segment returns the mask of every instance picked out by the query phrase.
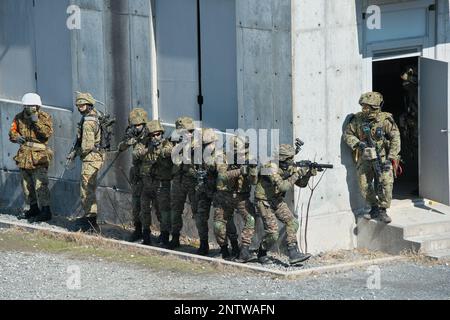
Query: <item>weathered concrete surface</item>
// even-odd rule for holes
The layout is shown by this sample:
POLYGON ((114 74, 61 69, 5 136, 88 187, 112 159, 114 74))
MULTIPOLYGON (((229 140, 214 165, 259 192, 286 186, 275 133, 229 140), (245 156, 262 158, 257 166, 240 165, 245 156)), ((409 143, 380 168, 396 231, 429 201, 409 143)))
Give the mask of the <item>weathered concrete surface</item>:
POLYGON ((362 219, 358 221, 357 233, 358 237, 358 247, 374 250, 380 250, 392 254, 398 254, 404 251, 409 251, 420 252, 430 257, 441 258, 449 256, 450 244, 450 208, 442 205, 433 205, 411 202, 405 199, 406 204, 397 207, 389 213, 393 220, 391 224, 387 225, 381 222, 362 219))
MULTIPOLYGON (((354 166, 349 148, 340 139, 349 115, 359 111, 360 107, 357 103, 361 93, 371 90, 372 77, 371 68, 372 58, 364 56, 365 52, 364 33, 365 23, 362 19, 362 10, 370 4, 384 4, 404 2, 387 0, 375 1, 357 1, 349 0, 333 1, 299 0, 292 3, 293 88, 293 104, 294 136, 300 136, 306 143, 301 157, 335 164, 335 169, 327 172, 320 186, 316 191, 311 210, 309 234, 316 238, 309 240, 312 252, 327 250, 335 246, 343 248, 350 247, 357 243, 354 235, 351 231, 355 226, 355 216, 362 211, 364 204, 359 193, 354 166), (333 242, 324 240, 335 237, 333 242), (326 235, 322 239, 317 235, 326 235)), ((448 15, 449 1, 437 0, 437 44, 435 52, 428 47, 426 52, 432 58, 449 61, 449 31, 448 15)), ((297 208, 305 208, 308 200, 308 192, 303 191, 295 196, 297 208)))
POLYGON ((245 129, 251 128, 260 129, 280 129, 280 143, 292 143, 293 139, 292 114, 292 99, 291 36, 291 0, 245 0, 236 2, 238 85, 239 127, 245 129))

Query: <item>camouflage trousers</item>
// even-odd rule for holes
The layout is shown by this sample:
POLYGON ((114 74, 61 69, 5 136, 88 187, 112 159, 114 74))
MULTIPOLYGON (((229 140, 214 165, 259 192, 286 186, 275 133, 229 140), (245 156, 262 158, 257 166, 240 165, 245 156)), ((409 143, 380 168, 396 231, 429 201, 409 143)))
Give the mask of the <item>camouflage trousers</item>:
POLYGON ((141 195, 143 187, 143 183, 138 171, 140 170, 134 166, 130 170, 129 177, 131 189, 132 197, 131 206, 132 204, 132 216, 134 225, 141 222, 141 195))
POLYGON ((21 176, 21 180, 22 188, 24 193, 25 203, 28 205, 33 205, 37 204, 41 206, 41 207, 50 206, 50 193, 48 185, 49 184, 48 175, 48 168, 38 168, 29 170, 25 169, 20 169, 21 176))
POLYGON ((299 227, 298 221, 295 217, 282 197, 280 197, 269 201, 261 200, 257 200, 257 208, 261 216, 263 222, 265 234, 262 239, 261 243, 262 249, 268 250, 277 242, 279 237, 278 220, 285 224, 286 228, 288 246, 291 245, 297 244, 297 234, 299 227))
POLYGON ((141 219, 143 228, 150 228, 152 221, 152 208, 154 208, 156 213, 161 215, 158 219, 160 222, 160 232, 170 232, 171 204, 170 199, 171 185, 170 181, 164 181, 152 178, 148 176, 143 176, 142 179, 143 187, 142 185, 141 201, 141 219))
MULTIPOLYGON (((203 192, 197 192, 197 210, 194 216, 199 237, 200 241, 208 241, 208 237, 209 231, 208 224, 212 202, 213 197, 203 192)), ((238 238, 236 226, 233 219, 228 219, 226 226, 226 231, 227 237, 231 240, 237 240, 238 238)))
POLYGON ((249 194, 235 194, 228 192, 218 191, 214 198, 214 231, 217 243, 221 246, 225 245, 227 242, 227 226, 230 220, 233 220, 235 210, 243 217, 244 225, 241 235, 241 241, 242 245, 250 246, 255 230, 255 217, 254 219, 255 212, 253 204, 249 201, 249 194))
POLYGON ((98 173, 103 164, 103 161, 82 161, 80 193, 82 209, 83 207, 85 217, 96 217, 98 212, 96 199, 97 179, 98 173))
POLYGON ((357 172, 359 184, 362 195, 365 199, 368 204, 372 206, 378 206, 386 209, 390 208, 392 199, 392 195, 394 179, 392 170, 388 172, 382 172, 380 179, 381 189, 379 193, 375 189, 375 173, 371 163, 366 161, 363 161, 358 164, 357 168, 357 172))
POLYGON ((183 225, 183 221, 182 217, 187 197, 189 199, 193 216, 195 216, 197 211, 197 201, 195 189, 197 182, 196 178, 189 177, 177 176, 172 180, 171 199, 171 205, 172 209, 171 216, 171 225, 172 233, 176 234, 181 232, 183 225))

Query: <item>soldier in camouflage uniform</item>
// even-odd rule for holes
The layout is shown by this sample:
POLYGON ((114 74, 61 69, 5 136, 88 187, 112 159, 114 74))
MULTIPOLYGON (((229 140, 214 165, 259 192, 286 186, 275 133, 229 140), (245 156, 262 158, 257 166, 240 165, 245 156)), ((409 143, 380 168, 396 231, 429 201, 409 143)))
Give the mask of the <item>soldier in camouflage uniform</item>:
MULTIPOLYGON (((217 171, 217 164, 223 162, 221 156, 220 158, 216 151, 216 141, 219 139, 213 129, 205 128, 202 131, 202 145, 203 163, 200 165, 196 165, 198 183, 196 187, 197 210, 194 214, 194 219, 195 219, 200 241, 200 247, 196 254, 207 256, 209 252, 208 229, 208 222, 210 215, 210 211, 213 198, 216 191, 217 171)), ((233 219, 229 219, 227 223, 227 235, 230 240, 232 247, 232 255, 236 257, 239 253, 238 237, 236 227, 233 219)))
POLYGON ((84 216, 76 221, 74 229, 83 232, 101 232, 97 222, 97 202, 96 198, 97 180, 97 176, 104 162, 104 153, 100 148, 101 132, 98 118, 98 114, 94 106, 96 101, 90 93, 78 93, 76 99, 76 105, 82 117, 78 125, 77 138, 77 143, 74 151, 67 157, 72 162, 78 155, 82 162, 80 191, 81 203, 84 212, 84 216))
POLYGON ((275 244, 279 237, 278 228, 278 220, 282 222, 286 227, 289 262, 293 265, 305 261, 310 258, 310 255, 306 255, 299 252, 297 238, 297 234, 299 226, 298 220, 294 216, 284 199, 286 193, 296 185, 301 188, 305 188, 308 184, 310 177, 317 175, 315 170, 294 167, 294 157, 296 153, 292 145, 281 145, 279 149, 279 165, 273 162, 268 163, 263 167, 267 170, 261 172, 255 191, 255 197, 258 210, 262 217, 265 233, 260 245, 258 252, 258 260, 263 264, 267 264, 271 262, 267 255, 267 251, 275 244))
MULTIPOLYGON (((144 139, 148 137, 148 129, 146 125, 148 121, 148 114, 143 108, 135 108, 130 112, 128 121, 129 125, 126 132, 124 140, 118 146, 119 151, 122 152, 131 147, 132 147, 134 151, 138 143, 142 143, 144 139)), ((132 214, 134 226, 134 231, 129 240, 132 242, 142 239, 141 207, 141 196, 143 185, 140 174, 140 163, 133 158, 133 163, 129 173, 129 179, 132 195, 132 214)))
POLYGON ((171 215, 170 198, 170 194, 173 164, 171 160, 171 155, 173 146, 171 142, 163 138, 164 129, 158 120, 152 120, 147 125, 149 137, 142 142, 137 144, 133 153, 133 162, 140 167, 140 178, 143 183, 143 187, 141 195, 141 209, 143 232, 143 244, 151 245, 150 231, 152 207, 155 207, 161 214, 160 224, 162 244, 167 246, 169 243, 170 221, 171 215))
POLYGON ((52 119, 50 115, 41 110, 42 103, 41 98, 36 94, 30 93, 25 95, 22 100, 24 110, 15 116, 9 132, 9 138, 11 142, 21 144, 18 152, 14 159, 20 170, 25 201, 30 209, 22 214, 18 219, 29 219, 30 222, 38 222, 47 221, 52 218, 50 207, 50 194, 48 186, 48 167, 54 155, 48 146, 48 141, 53 133, 52 119))
POLYGON ((401 142, 400 133, 394 120, 392 114, 380 111, 383 103, 383 98, 381 94, 376 92, 370 92, 362 95, 359 102, 362 107, 362 111, 354 115, 351 119, 345 130, 344 139, 347 144, 355 153, 355 157, 357 169, 358 179, 362 195, 371 206, 371 211, 363 217, 367 219, 372 219, 380 217, 385 223, 389 223, 393 220, 387 215, 387 210, 391 204, 394 179, 394 173, 397 169, 399 160, 399 155, 401 148, 401 142), (376 181, 376 169, 374 165, 377 158, 377 153, 381 160, 382 166, 379 171, 380 172, 379 181, 376 181), (375 144, 375 149, 367 147, 371 137, 375 144), (368 130, 370 133, 370 137, 365 135, 368 130))
POLYGON ((251 185, 256 185, 258 177, 258 171, 256 165, 240 164, 241 163, 250 163, 250 158, 248 145, 242 137, 232 137, 231 142, 234 147, 234 159, 233 164, 227 164, 227 162, 218 165, 217 190, 213 201, 215 210, 214 215, 214 230, 218 244, 221 248, 221 252, 223 257, 229 256, 226 236, 227 224, 233 217, 235 209, 242 217, 244 222, 244 227, 241 233, 241 245, 239 259, 242 263, 254 261, 258 258, 249 250, 255 230, 255 212, 254 207, 250 200, 251 185), (245 159, 237 160, 243 155, 245 159))
POLYGON ((188 117, 181 117, 175 122, 176 130, 175 134, 181 139, 174 144, 174 156, 179 157, 183 150, 187 150, 187 159, 183 159, 178 158, 174 161, 172 186, 171 193, 171 224, 172 238, 169 245, 170 250, 180 246, 179 238, 183 223, 182 217, 187 196, 190 202, 193 215, 195 216, 197 211, 197 204, 195 192, 195 188, 197 183, 197 175, 193 157, 194 147, 193 137, 195 129, 193 119, 188 117))

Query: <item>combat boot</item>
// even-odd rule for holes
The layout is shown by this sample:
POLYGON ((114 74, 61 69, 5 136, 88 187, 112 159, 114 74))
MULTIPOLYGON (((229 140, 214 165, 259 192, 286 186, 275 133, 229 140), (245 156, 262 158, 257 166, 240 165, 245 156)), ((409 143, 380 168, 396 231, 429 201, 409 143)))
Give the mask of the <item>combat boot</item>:
POLYGON ((298 248, 297 244, 296 244, 288 246, 289 263, 292 265, 294 265, 303 262, 307 260, 312 256, 308 254, 304 254, 300 253, 298 248))
POLYGON ((237 239, 232 239, 231 241, 230 239, 232 250, 231 254, 233 258, 238 258, 240 253, 240 249, 239 244, 237 239))
POLYGON ((149 246, 151 245, 151 232, 149 228, 144 228, 142 232, 142 236, 143 240, 142 244, 149 246))
POLYGON ((197 249, 197 253, 198 255, 207 256, 209 253, 209 244, 208 240, 201 240, 200 242, 200 246, 198 250, 197 249))
POLYGON ((161 232, 159 238, 158 237, 159 244, 160 242, 163 246, 167 247, 169 244, 169 239, 170 235, 169 232, 161 232))
POLYGON ((100 228, 97 222, 97 217, 91 217, 87 218, 90 228, 88 231, 88 232, 93 233, 100 233, 100 228))
POLYGON ((380 214, 380 210, 378 206, 372 206, 371 211, 369 213, 365 213, 363 217, 368 220, 376 219, 378 218, 380 214))
POLYGON ((34 205, 31 205, 29 210, 22 212, 17 218, 20 220, 24 220, 33 218, 40 214, 40 212, 39 208, 37 204, 32 204, 34 205))
POLYGON ((267 250, 263 249, 262 246, 260 246, 257 257, 259 262, 260 263, 264 265, 271 264, 272 262, 267 255, 267 250))
POLYGON ((30 224, 31 223, 44 222, 48 221, 52 219, 52 214, 49 206, 44 206, 38 215, 29 219, 30 224))
POLYGON ((74 226, 70 229, 75 232, 94 233, 100 233, 100 228, 98 224, 97 223, 97 218, 95 217, 81 217, 83 218, 78 218, 75 222, 74 226))
POLYGON ((244 244, 241 248, 239 257, 239 261, 243 263, 254 262, 258 260, 257 255, 251 252, 250 251, 249 246, 245 245, 244 244))
POLYGON ((143 236, 142 231, 142 223, 140 222, 136 222, 134 225, 135 228, 131 236, 130 237, 129 241, 132 242, 138 241, 138 240, 142 239, 143 236))
POLYGON ((387 224, 389 224, 393 221, 392 220, 387 214, 387 210, 385 208, 381 208, 380 211, 380 217, 381 221, 382 221, 387 224))
POLYGON ((221 252, 220 250, 223 259, 226 260, 230 259, 230 253, 228 249, 228 245, 226 244, 222 246, 221 247, 221 252))
POLYGON ((172 238, 168 246, 168 248, 172 250, 176 248, 180 247, 180 244, 181 245, 179 240, 180 234, 178 233, 173 233, 172 236, 172 238))

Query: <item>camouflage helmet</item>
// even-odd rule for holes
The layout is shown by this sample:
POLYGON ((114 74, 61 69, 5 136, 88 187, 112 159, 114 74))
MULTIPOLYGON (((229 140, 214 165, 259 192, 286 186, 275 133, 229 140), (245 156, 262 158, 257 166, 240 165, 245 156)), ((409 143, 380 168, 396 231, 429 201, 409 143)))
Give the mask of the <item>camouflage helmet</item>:
POLYGON ((381 93, 375 92, 367 92, 362 95, 359 101, 359 103, 361 106, 366 104, 374 107, 379 108, 382 106, 383 102, 383 97, 381 93))
POLYGON ((131 109, 128 120, 129 124, 134 126, 144 124, 148 122, 148 115, 146 111, 144 109, 140 108, 136 108, 132 110, 131 109))
POLYGON ((164 133, 165 131, 161 124, 159 120, 152 120, 147 123, 147 127, 149 131, 150 134, 157 132, 162 132, 164 133))
POLYGON ((76 105, 85 105, 85 104, 94 106, 93 105, 97 102, 96 101, 90 93, 84 93, 78 92, 76 98, 76 105))
POLYGON ((281 161, 285 161, 290 158, 292 158, 296 155, 294 147, 291 145, 285 144, 281 144, 283 145, 280 145, 278 154, 279 156, 279 160, 281 161))
POLYGON ((188 117, 181 117, 176 120, 175 125, 177 130, 183 129, 188 130, 195 130, 194 122, 192 118, 188 117))
POLYGON ((218 139, 217 135, 213 129, 209 128, 204 128, 202 131, 202 141, 203 145, 211 144, 212 143, 217 141, 218 139))

